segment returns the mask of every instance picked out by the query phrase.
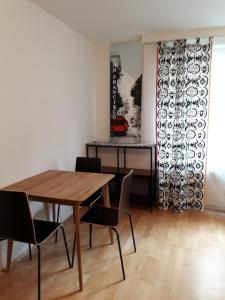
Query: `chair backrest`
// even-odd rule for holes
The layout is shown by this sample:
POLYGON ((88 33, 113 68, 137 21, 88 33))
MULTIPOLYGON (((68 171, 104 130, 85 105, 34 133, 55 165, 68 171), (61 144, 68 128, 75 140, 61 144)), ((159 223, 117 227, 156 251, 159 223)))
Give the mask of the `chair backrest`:
POLYGON ((5 239, 34 244, 36 243, 35 233, 33 221, 30 210, 26 193, 22 192, 6 191, 0 190, 0 238, 5 239))
POLYGON ((129 205, 130 191, 133 174, 133 170, 131 170, 127 175, 123 177, 121 188, 119 204, 119 218, 123 217, 123 215, 127 213, 129 209, 129 205))
POLYGON ((101 159, 99 158, 94 158, 82 157, 78 157, 77 156, 76 161, 75 171, 84 172, 97 173, 101 173, 101 159))

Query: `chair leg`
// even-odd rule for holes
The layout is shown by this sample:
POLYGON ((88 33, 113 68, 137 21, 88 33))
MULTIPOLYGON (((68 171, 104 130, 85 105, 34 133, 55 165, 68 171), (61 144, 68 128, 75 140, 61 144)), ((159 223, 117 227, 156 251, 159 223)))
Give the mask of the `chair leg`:
POLYGON ((91 249, 92 247, 92 231, 93 225, 91 224, 89 224, 89 245, 91 249))
POLYGON ((75 252, 76 246, 76 231, 74 234, 73 248, 72 253, 72 254, 71 269, 73 267, 74 263, 75 252))
POLYGON ((61 228, 62 232, 65 246, 67 256, 68 264, 69 264, 69 268, 71 268, 71 264, 69 254, 67 242, 64 228, 62 226, 61 228))
MULTIPOLYGON (((75 253, 76 247, 76 232, 74 233, 73 248, 72 253, 71 268, 72 268, 74 264, 75 253)), ((75 209, 73 205, 73 220, 75 224, 75 209)))
POLYGON ((121 265, 123 276, 123 280, 125 280, 125 274, 123 261, 121 247, 119 235, 117 231, 114 227, 111 227, 112 230, 116 233, 117 237, 119 251, 120 257, 121 265))
POLYGON ((38 300, 42 299, 41 298, 41 258, 40 247, 41 246, 37 245, 38 255, 38 300))
POLYGON ((132 220, 131 214, 128 212, 127 213, 129 217, 130 224, 132 235, 133 242, 134 248, 134 252, 136 252, 136 246, 134 234, 132 220))
POLYGON ((58 204, 57 213, 57 217, 56 222, 58 223, 59 222, 60 208, 60 206, 62 205, 58 204))
MULTIPOLYGON (((58 204, 57 213, 57 217, 56 222, 58 223, 59 222, 60 208, 60 204, 58 204)), ((55 243, 57 243, 58 235, 58 229, 55 234, 55 243)))
POLYGON ((32 253, 31 248, 31 244, 28 244, 29 248, 29 259, 32 260, 32 253))

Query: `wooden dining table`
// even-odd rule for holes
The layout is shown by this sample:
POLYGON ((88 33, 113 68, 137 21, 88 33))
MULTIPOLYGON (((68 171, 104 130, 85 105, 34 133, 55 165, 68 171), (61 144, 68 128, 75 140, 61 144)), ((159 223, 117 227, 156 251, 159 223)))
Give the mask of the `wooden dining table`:
MULTIPOLYGON (((80 290, 83 290, 82 262, 81 255, 80 228, 80 204, 101 188, 102 192, 104 205, 108 207, 110 206, 109 192, 108 185, 109 181, 113 179, 114 175, 110 174, 91 173, 83 172, 66 171, 56 170, 49 170, 15 183, 1 189, 3 190, 18 191, 26 192, 28 196, 29 200, 55 204, 68 205, 74 207, 74 219, 76 235, 77 262, 78 266, 79 282, 80 290)), ((13 245, 13 241, 9 240, 8 243, 7 270, 10 270, 11 260, 13 245)), ((111 242, 113 242, 112 232, 110 231, 111 242)))

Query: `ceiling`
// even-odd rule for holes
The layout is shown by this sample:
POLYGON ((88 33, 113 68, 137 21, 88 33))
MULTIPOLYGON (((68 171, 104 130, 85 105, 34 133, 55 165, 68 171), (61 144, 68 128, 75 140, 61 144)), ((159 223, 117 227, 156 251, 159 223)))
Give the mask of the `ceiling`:
POLYGON ((225 26, 225 0, 131 0, 30 0, 50 13, 81 34, 94 41, 121 41, 136 40, 143 34, 155 32, 174 31, 189 30, 213 27, 220 27, 225 26))

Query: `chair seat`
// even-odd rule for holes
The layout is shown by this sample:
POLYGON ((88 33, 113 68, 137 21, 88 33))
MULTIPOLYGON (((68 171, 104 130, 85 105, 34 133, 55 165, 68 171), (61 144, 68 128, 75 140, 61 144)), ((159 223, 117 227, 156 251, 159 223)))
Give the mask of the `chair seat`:
POLYGON ((92 206, 91 205, 102 197, 102 195, 101 191, 98 191, 96 192, 87 199, 80 204, 80 206, 86 206, 84 207, 88 206, 92 206))
POLYGON ((41 244, 43 242, 51 235, 55 232, 56 232, 57 229, 63 225, 61 223, 57 223, 55 222, 42 220, 34 219, 34 224, 36 236, 36 240, 38 244, 41 244))
POLYGON ((119 212, 117 208, 110 208, 98 206, 93 206, 81 217, 81 221, 93 224, 97 224, 106 226, 110 226, 112 227, 118 225, 118 212, 119 212))

